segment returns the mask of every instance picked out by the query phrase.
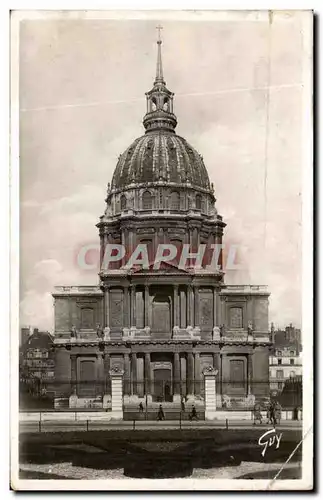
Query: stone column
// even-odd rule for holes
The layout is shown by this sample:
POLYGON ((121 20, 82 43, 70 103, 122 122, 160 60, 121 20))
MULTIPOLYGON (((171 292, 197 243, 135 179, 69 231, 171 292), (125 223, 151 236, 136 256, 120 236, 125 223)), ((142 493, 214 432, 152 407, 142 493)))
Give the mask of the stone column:
POLYGON ((145 327, 149 326, 149 286, 147 285, 145 285, 144 296, 144 325, 145 327))
POLYGON ((175 402, 179 402, 181 397, 180 395, 181 393, 180 389, 181 379, 180 361, 180 357, 178 352, 174 352, 174 392, 173 401, 175 402))
POLYGON ((123 292, 124 294, 124 327, 129 328, 130 324, 129 317, 129 288, 128 286, 124 286, 123 292))
POLYGON ((104 361, 102 352, 97 354, 98 372, 98 381, 96 393, 99 395, 105 394, 104 393, 104 361))
POLYGON ((131 383, 130 364, 130 360, 129 355, 128 353, 124 353, 124 388, 125 396, 129 396, 131 391, 131 383))
POLYGON ((195 369, 195 388, 194 393, 199 396, 200 394, 200 381, 201 377, 200 368, 200 354, 201 353, 197 352, 195 354, 195 359, 194 363, 195 369))
POLYGON ((249 353, 247 357, 247 394, 249 397, 252 393, 252 375, 253 377, 252 368, 252 361, 253 355, 249 353))
POLYGON ((110 371, 111 385, 111 419, 123 419, 123 377, 124 371, 116 367, 110 371))
MULTIPOLYGON (((125 231, 123 228, 121 231, 121 244, 123 247, 124 249, 126 246, 125 236, 125 231)), ((125 257, 126 256, 122 257, 121 262, 121 266, 119 267, 123 267, 124 266, 126 261, 125 257)), ((121 211, 121 206, 120 209, 121 211)))
POLYGON ((137 354, 135 353, 131 353, 131 363, 132 381, 132 395, 137 395, 137 354))
POLYGON ((174 285, 173 289, 174 291, 174 325, 172 326, 176 327, 179 327, 179 304, 178 289, 178 285, 174 285))
POLYGON ((198 287, 196 286, 194 286, 194 323, 195 327, 198 327, 199 325, 199 298, 198 287))
POLYGON ((213 366, 214 370, 219 370, 219 354, 217 353, 213 353, 213 366))
POLYGON ((104 387, 103 404, 103 408, 107 408, 109 403, 111 399, 111 391, 110 376, 109 371, 110 373, 110 356, 107 352, 104 355, 104 387))
POLYGON ((215 370, 210 366, 203 371, 205 388, 205 420, 214 420, 216 417, 216 380, 217 370, 215 370))
POLYGON ((193 290, 191 285, 190 284, 187 288, 187 326, 189 326, 193 327, 194 325, 193 315, 194 311, 193 306, 193 290))
POLYGON ((77 356, 74 354, 73 353, 70 357, 71 361, 71 392, 72 394, 76 394, 77 390, 77 356))
POLYGON ((131 288, 131 327, 135 328, 136 326, 136 285, 132 285, 131 288))
POLYGON ((218 376, 219 384, 219 390, 221 398, 221 405, 222 405, 223 387, 223 357, 226 355, 220 353, 219 356, 218 376))
POLYGON ((217 290, 215 286, 213 288, 213 327, 216 327, 217 325, 217 290))
POLYGON ((110 327, 110 297, 109 288, 108 285, 105 289, 105 326, 108 330, 110 327))
POLYGON ((145 377, 145 392, 146 396, 149 396, 151 393, 151 358, 150 353, 146 352, 145 355, 144 375, 145 377))
POLYGON ((187 392, 188 396, 193 396, 194 394, 194 390, 193 386, 194 382, 194 362, 193 353, 188 351, 187 356, 187 392))
POLYGON ((71 370, 71 394, 69 398, 69 407, 76 407, 78 398, 77 393, 77 356, 73 354, 71 356, 70 354, 71 370))

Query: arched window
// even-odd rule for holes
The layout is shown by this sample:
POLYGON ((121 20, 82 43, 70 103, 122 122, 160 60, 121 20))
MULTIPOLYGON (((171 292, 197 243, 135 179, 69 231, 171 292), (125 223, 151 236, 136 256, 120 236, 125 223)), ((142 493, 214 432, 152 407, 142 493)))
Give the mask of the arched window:
POLYGON ((166 98, 164 99, 163 110, 168 111, 169 111, 169 103, 168 98, 166 98))
POLYGON ((180 196, 178 192, 177 191, 173 191, 171 194, 171 209, 174 210, 179 210, 180 208, 180 196))
POLYGON ((152 196, 150 192, 149 191, 145 191, 142 196, 142 207, 144 210, 148 210, 152 209, 152 196))
POLYGON ((196 209, 201 210, 202 203, 202 199, 201 195, 197 194, 196 196, 196 200, 195 201, 196 209))
POLYGON ((125 195, 121 195, 120 200, 121 211, 125 210, 127 205, 127 200, 125 195))
POLYGON ((290 377, 292 378, 295 377, 295 371, 291 371, 290 373, 290 377))

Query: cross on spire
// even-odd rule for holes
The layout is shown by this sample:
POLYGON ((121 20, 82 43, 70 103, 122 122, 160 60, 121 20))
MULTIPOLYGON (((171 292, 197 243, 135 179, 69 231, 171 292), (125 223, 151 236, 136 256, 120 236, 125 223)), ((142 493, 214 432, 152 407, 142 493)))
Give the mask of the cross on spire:
POLYGON ((163 28, 161 25, 159 25, 155 27, 158 31, 158 38, 157 43, 158 47, 157 60, 157 64, 156 73, 155 84, 158 83, 163 83, 165 84, 163 76, 162 62, 161 51, 161 46, 162 42, 161 40, 160 33, 163 28))

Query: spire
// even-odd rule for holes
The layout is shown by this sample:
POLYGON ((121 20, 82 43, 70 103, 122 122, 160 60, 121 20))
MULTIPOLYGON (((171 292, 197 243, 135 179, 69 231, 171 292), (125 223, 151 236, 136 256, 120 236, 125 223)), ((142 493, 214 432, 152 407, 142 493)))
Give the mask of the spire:
POLYGON ((161 53, 161 46, 162 42, 161 38, 161 34, 160 31, 164 28, 160 25, 159 25, 155 28, 158 30, 158 34, 157 47, 158 45, 157 59, 156 76, 154 84, 156 84, 160 83, 165 84, 165 82, 163 76, 162 60, 161 53))
POLYGON ((147 133, 151 131, 162 130, 166 130, 170 132, 174 132, 177 124, 177 119, 173 111, 173 98, 174 94, 169 90, 167 88, 164 80, 162 67, 161 46, 162 42, 160 36, 161 26, 157 26, 158 33, 157 48, 158 46, 156 75, 153 87, 149 92, 146 92, 147 108, 143 121, 143 123, 147 133))

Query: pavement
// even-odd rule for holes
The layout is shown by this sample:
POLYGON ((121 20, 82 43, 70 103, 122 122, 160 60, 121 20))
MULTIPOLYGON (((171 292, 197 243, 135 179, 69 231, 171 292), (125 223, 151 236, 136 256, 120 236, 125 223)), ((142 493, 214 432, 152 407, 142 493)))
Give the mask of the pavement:
MULTIPOLYGON (((91 419, 75 421, 65 420, 60 416, 59 420, 52 419, 43 421, 39 420, 20 420, 20 432, 24 433, 53 432, 94 431, 101 430, 109 431, 122 430, 172 430, 181 429, 185 430, 194 429, 221 429, 225 430, 242 429, 264 429, 264 432, 273 426, 262 423, 254 425, 253 422, 244 420, 225 421, 221 420, 207 421, 203 420, 199 421, 186 421, 170 420, 160 421, 136 420, 132 421, 116 420, 105 421, 102 419, 91 419)), ((276 426, 277 430, 302 430, 302 422, 296 421, 284 421, 276 426)))

